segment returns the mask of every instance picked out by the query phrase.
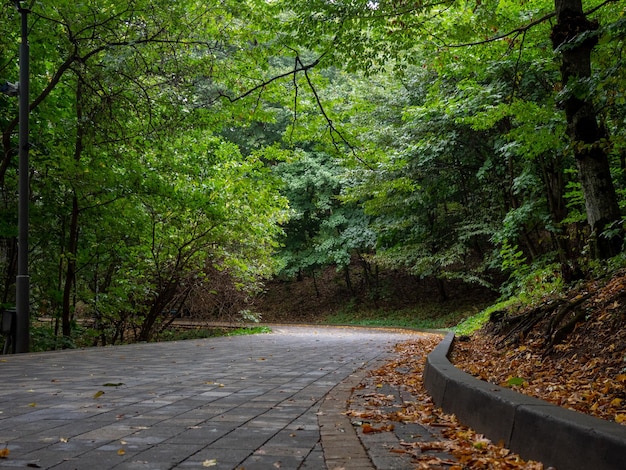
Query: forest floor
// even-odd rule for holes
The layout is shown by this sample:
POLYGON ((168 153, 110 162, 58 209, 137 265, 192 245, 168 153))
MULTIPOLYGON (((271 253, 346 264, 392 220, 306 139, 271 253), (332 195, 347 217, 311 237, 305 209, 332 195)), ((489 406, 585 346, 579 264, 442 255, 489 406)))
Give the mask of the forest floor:
MULTIPOLYGON (((606 278, 581 282, 566 292, 548 296, 533 305, 495 312, 484 328, 456 342, 451 357, 456 366, 477 377, 559 405, 626 425, 626 270, 606 278)), ((448 462, 429 456, 428 449, 414 449, 407 443, 406 452, 415 452, 416 468, 515 468, 538 469, 543 467, 540 463, 523 461, 517 456, 457 423, 453 416, 446 415, 433 407, 421 384, 421 373, 425 357, 437 342, 437 338, 398 346, 396 362, 373 372, 376 380, 403 386, 419 397, 423 406, 410 410, 402 410, 403 417, 438 423, 445 431, 439 447, 456 456, 456 462, 448 462), (412 374, 399 374, 395 372, 408 366, 412 374)), ((323 285, 324 292, 317 294, 309 281, 278 283, 271 286, 261 307, 266 321, 282 321, 324 323, 328 315, 344 309, 355 309, 355 303, 332 274, 326 273, 327 278, 318 281, 318 292, 323 285)), ((378 298, 376 309, 378 313, 438 297, 439 291, 424 281, 412 281, 404 279, 391 279, 392 296, 401 296, 387 302, 378 298)), ((458 307, 467 312, 469 303, 475 302, 482 309, 496 298, 484 290, 458 285, 448 288, 455 296, 440 302, 444 310, 458 307)), ((383 416, 373 410, 355 412, 379 416, 381 430, 397 417, 383 416)))
POLYGON ((260 313, 262 322, 279 323, 341 323, 342 319, 347 323, 357 322, 393 326, 422 325, 425 329, 432 326, 436 328, 452 327, 469 315, 476 314, 494 302, 498 296, 489 289, 452 281, 448 282, 442 287, 430 280, 418 278, 397 272, 380 273, 375 281, 367 280, 361 271, 353 269, 349 289, 344 276, 329 268, 315 278, 305 277, 301 280, 274 280, 267 284, 265 294, 254 304, 254 309, 260 313))
POLYGON ((563 294, 544 298, 541 303, 515 311, 492 315, 492 321, 465 341, 456 341, 451 359, 456 366, 477 377, 542 399, 561 406, 626 425, 626 270, 607 278, 585 282, 563 294))

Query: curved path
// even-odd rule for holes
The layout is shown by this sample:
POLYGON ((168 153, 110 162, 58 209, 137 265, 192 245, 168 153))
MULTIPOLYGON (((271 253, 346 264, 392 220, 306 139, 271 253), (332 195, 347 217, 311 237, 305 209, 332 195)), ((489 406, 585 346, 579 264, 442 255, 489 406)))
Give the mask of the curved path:
POLYGON ((8 455, 0 461, 1 468, 23 467, 62 470, 209 468, 224 469, 297 469, 372 468, 350 425, 341 419, 352 388, 369 368, 390 355, 392 345, 416 336, 407 332, 350 328, 306 327, 275 327, 272 334, 146 344, 0 357, 0 449, 7 447, 8 455))

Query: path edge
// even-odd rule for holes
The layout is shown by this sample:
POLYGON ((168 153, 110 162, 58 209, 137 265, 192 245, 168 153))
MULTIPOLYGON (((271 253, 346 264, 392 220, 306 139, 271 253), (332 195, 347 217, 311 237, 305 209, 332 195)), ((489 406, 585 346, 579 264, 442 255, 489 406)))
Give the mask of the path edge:
POLYGON ((374 470, 375 468, 353 425, 347 416, 348 404, 354 390, 366 376, 373 367, 358 369, 337 385, 327 394, 320 406, 318 417, 321 443, 325 461, 328 470, 374 470))
POLYGON ((496 443, 501 443, 524 458, 540 461, 547 467, 552 466, 558 469, 585 470, 613 470, 626 468, 626 426, 567 409, 478 379, 453 366, 447 358, 455 338, 455 334, 451 331, 428 356, 423 381, 436 406, 442 408, 444 412, 456 415, 459 420, 496 443))

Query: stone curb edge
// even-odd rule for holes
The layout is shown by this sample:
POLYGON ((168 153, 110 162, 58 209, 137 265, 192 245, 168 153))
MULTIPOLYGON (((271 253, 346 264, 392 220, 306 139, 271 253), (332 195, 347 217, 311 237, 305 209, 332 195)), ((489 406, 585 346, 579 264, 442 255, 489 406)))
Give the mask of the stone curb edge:
POLYGON ((560 470, 611 470, 626 469, 626 426, 604 420, 557 406, 533 397, 527 396, 499 386, 482 381, 454 367, 447 358, 455 337, 453 332, 447 335, 428 357, 424 375, 424 385, 436 405, 446 413, 455 414, 459 420, 496 443, 502 442, 504 446, 519 454, 524 458, 540 461, 547 467, 552 466, 560 470))

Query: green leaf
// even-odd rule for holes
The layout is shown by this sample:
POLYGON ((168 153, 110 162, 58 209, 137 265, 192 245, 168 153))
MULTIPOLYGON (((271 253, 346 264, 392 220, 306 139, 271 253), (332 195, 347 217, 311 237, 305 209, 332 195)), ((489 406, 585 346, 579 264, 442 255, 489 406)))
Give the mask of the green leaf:
POLYGON ((523 385, 526 381, 526 379, 519 377, 512 377, 508 379, 506 383, 510 386, 519 386, 523 385))

